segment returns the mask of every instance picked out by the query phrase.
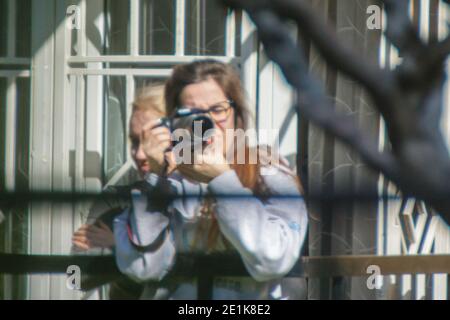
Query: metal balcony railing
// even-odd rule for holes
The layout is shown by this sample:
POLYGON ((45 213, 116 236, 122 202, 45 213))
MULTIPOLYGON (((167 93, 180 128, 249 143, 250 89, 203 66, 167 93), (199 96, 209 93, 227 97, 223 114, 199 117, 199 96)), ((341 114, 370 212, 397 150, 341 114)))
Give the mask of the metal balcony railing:
MULTIPOLYGON (((380 271, 379 275, 436 274, 450 274, 450 255, 415 255, 393 256, 358 255, 302 257, 285 277, 322 278, 328 278, 337 283, 344 277, 369 277, 368 267, 374 265, 378 267, 380 271)), ((0 253, 0 274, 65 274, 69 266, 75 265, 79 267, 83 275, 96 275, 83 282, 82 290, 89 290, 125 276, 118 270, 113 256, 71 255, 35 255, 0 253)), ((238 254, 212 254, 208 255, 186 254, 178 254, 175 265, 165 279, 171 279, 179 277, 197 279, 198 299, 212 299, 214 277, 250 277, 238 254)), ((128 198, 130 193, 78 193, 46 191, 32 192, 0 192, 0 204, 5 208, 13 207, 17 203, 22 203, 46 201, 51 202, 72 202, 123 197, 128 198)), ((353 200, 374 202, 381 197, 390 197, 371 194, 345 194, 323 195, 307 195, 308 200, 315 201, 345 202, 353 200)), ((152 200, 167 201, 160 196, 152 200)))
MULTIPOLYGON (((323 278, 330 278, 336 281, 344 277, 369 276, 366 269, 372 265, 378 266, 381 275, 426 274, 450 274, 450 255, 423 255, 389 256, 359 255, 357 256, 338 256, 302 257, 286 277, 323 278)), ((113 256, 67 256, 45 255, 25 255, 0 253, 0 273, 11 274, 66 273, 68 266, 73 265, 79 266, 83 274, 97 275, 83 284, 82 290, 88 290, 114 280, 120 277, 124 277, 117 268, 113 256)), ((198 299, 206 300, 212 298, 213 284, 214 277, 220 276, 239 277, 250 277, 238 255, 225 254, 197 255, 187 254, 179 254, 173 269, 165 278, 197 278, 197 285, 198 299)))

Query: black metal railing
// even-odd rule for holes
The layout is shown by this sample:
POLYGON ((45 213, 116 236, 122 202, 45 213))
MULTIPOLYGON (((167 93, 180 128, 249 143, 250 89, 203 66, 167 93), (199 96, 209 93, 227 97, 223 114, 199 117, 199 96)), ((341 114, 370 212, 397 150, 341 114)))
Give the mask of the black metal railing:
MULTIPOLYGON (((379 267, 380 275, 427 274, 450 274, 450 255, 423 255, 389 256, 361 255, 355 256, 341 256, 303 257, 285 277, 324 278, 334 278, 368 276, 367 269, 371 264, 379 267)), ((117 268, 113 256, 91 256, 83 255, 69 256, 12 254, 0 253, 0 274, 25 274, 48 273, 65 274, 69 265, 77 265, 83 274, 102 275, 98 278, 94 278, 84 284, 83 290, 88 290, 107 283, 123 276, 117 268)), ((201 255, 183 254, 178 254, 175 265, 167 277, 173 278, 180 277, 197 278, 198 299, 208 300, 212 298, 214 277, 248 277, 249 275, 238 255, 222 254, 201 255)))
MULTIPOLYGON (((374 264, 379 267, 380 275, 429 274, 450 274, 450 255, 410 255, 402 256, 346 255, 337 256, 302 257, 286 277, 321 278, 334 278, 368 276, 367 267, 374 264)), ((69 265, 77 265, 84 275, 98 275, 84 282, 82 290, 88 290, 102 285, 123 276, 118 269, 113 256, 70 255, 35 255, 0 253, 0 274, 10 274, 14 275, 43 273, 48 274, 65 274, 69 265)), ((197 279, 198 299, 212 299, 214 277, 243 277, 250 276, 238 255, 212 254, 208 255, 178 254, 174 266, 166 278, 188 277, 197 279)), ((128 198, 129 194, 125 188, 123 193, 77 193, 48 191, 0 192, 0 205, 7 211, 17 204, 46 201, 51 202, 73 202, 106 199, 128 198)), ((401 197, 360 192, 356 194, 310 194, 304 198, 309 201, 331 202, 337 204, 356 200, 370 202, 401 197)), ((167 201, 159 195, 153 199, 159 201, 167 201)), ((227 194, 226 197, 242 197, 242 195, 231 195, 227 194)))

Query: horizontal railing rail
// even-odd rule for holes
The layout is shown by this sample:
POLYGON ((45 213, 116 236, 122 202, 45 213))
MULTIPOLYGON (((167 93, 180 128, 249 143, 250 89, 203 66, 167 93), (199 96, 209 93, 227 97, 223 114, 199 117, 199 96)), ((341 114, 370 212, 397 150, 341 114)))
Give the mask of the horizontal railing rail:
MULTIPOLYGON (((373 274, 368 270, 368 266, 377 266, 380 275, 427 274, 450 274, 450 255, 415 255, 393 256, 357 255, 345 255, 343 256, 331 256, 303 257, 285 277, 326 278, 369 276, 373 274)), ((101 256, 79 255, 66 256, 60 255, 33 255, 0 253, 0 274, 66 273, 69 266, 77 265, 83 275, 95 275, 83 282, 82 290, 88 290, 104 284, 124 276, 118 270, 113 256, 101 256)), ((238 255, 222 254, 201 255, 183 254, 178 254, 176 262, 172 270, 166 278, 188 277, 197 279, 198 299, 212 299, 213 283, 214 277, 248 277, 249 275, 238 255)))
MULTIPOLYGON (((367 267, 371 265, 379 266, 381 275, 450 273, 450 254, 435 254, 433 255, 408 255, 396 256, 358 255, 303 257, 287 276, 310 277, 367 276, 367 267)), ((0 253, 0 273, 14 274, 39 273, 65 273, 69 265, 77 265, 87 274, 119 273, 114 261, 114 257, 110 255, 35 255, 0 253)), ((177 275, 184 276, 196 276, 203 273, 195 270, 204 269, 209 269, 209 272, 223 276, 249 276, 238 255, 218 254, 203 255, 187 254, 178 254, 174 269, 177 275)))
MULTIPOLYGON (((370 276, 369 266, 376 266, 380 275, 429 274, 450 274, 450 255, 428 255, 381 256, 369 255, 357 255, 302 257, 286 277, 321 278, 336 278, 370 276)), ((113 256, 71 255, 35 255, 4 253, 0 253, 0 274, 56 274, 67 273, 68 267, 74 265, 79 267, 83 276, 88 275, 83 282, 82 289, 87 290, 97 287, 125 276, 118 270, 113 256)), ((203 255, 187 254, 178 254, 175 265, 165 279, 171 279, 179 277, 197 278, 198 299, 212 299, 214 277, 246 277, 250 276, 238 255, 220 254, 203 255)), ((121 192, 108 192, 96 193, 52 191, 28 191, 0 192, 0 208, 6 213, 12 207, 18 204, 22 205, 31 202, 47 201, 52 202, 71 202, 116 199, 121 198, 127 199, 130 195, 129 189, 124 188, 121 192)), ((404 201, 406 197, 396 195, 359 192, 355 193, 309 194, 304 196, 305 200, 312 201, 347 203, 351 201, 372 201, 392 199, 404 201)), ((156 195, 149 192, 148 196, 154 200, 164 202, 178 196, 166 197, 160 193, 156 195)), ((214 195, 215 197, 240 198, 247 195, 214 195)), ((299 196, 285 195, 276 195, 277 197, 296 198, 299 196)))
MULTIPOLYGON (((123 199, 127 199, 131 196, 129 192, 76 192, 54 191, 18 191, 12 192, 4 191, 0 191, 0 206, 12 206, 16 204, 22 205, 27 203, 36 202, 58 202, 66 203, 98 200, 123 199)), ((379 194, 371 192, 366 192, 341 192, 325 193, 321 192, 302 195, 290 194, 275 194, 270 196, 274 198, 279 198, 294 199, 299 198, 311 201, 346 203, 350 201, 355 202, 369 202, 385 200, 397 200, 401 201, 416 197, 406 195, 384 194, 379 194)), ((227 193, 223 194, 214 194, 213 198, 244 198, 253 197, 252 195, 244 194, 238 194, 227 193)), ((181 198, 198 197, 198 194, 186 194, 182 195, 168 195, 164 198, 181 198)), ((150 192, 146 195, 151 199, 157 201, 161 199, 165 195, 160 193, 156 194, 150 192)), ((434 199, 441 199, 440 195, 436 195, 434 199)))

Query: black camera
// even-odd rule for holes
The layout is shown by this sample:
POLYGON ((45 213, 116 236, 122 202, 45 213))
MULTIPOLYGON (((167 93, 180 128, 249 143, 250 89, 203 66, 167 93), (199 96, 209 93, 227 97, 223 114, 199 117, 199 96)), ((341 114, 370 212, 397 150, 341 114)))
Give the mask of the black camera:
POLYGON ((194 149, 196 145, 200 144, 204 145, 207 140, 211 137, 214 127, 214 123, 206 110, 198 109, 180 108, 172 116, 159 119, 161 123, 159 126, 165 126, 173 133, 175 133, 175 138, 179 138, 173 142, 173 147, 185 139, 189 139, 191 143, 192 149, 194 149))

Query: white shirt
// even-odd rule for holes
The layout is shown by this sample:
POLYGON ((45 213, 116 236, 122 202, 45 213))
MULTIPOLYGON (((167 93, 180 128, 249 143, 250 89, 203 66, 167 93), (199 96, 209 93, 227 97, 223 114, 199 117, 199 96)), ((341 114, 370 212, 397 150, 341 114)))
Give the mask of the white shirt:
MULTIPOLYGON (((293 177, 280 169, 269 168, 271 175, 262 175, 272 195, 264 202, 254 196, 251 190, 243 186, 233 170, 228 171, 212 180, 208 185, 193 182, 176 177, 167 180, 181 197, 173 201, 166 213, 152 209, 147 200, 147 196, 137 192, 133 196, 133 208, 125 211, 114 220, 114 230, 116 241, 116 259, 119 270, 137 281, 161 281, 175 263, 177 253, 198 252, 206 249, 206 241, 200 241, 195 249, 192 244, 198 227, 199 220, 199 210, 203 204, 203 197, 207 191, 216 196, 215 215, 221 232, 239 254, 250 276, 239 278, 219 277, 214 280, 213 299, 279 299, 286 298, 280 290, 280 279, 289 272, 298 260, 307 230, 307 210, 293 177), (148 250, 142 252, 130 243, 127 227, 130 221, 133 242, 141 246, 147 246, 148 250)), ((167 297, 171 299, 195 299, 197 295, 195 279, 177 284, 167 297)), ((148 178, 149 185, 154 186, 160 181, 158 177, 153 175, 148 178)), ((221 251, 225 250, 223 243, 219 243, 216 250, 221 251)))

